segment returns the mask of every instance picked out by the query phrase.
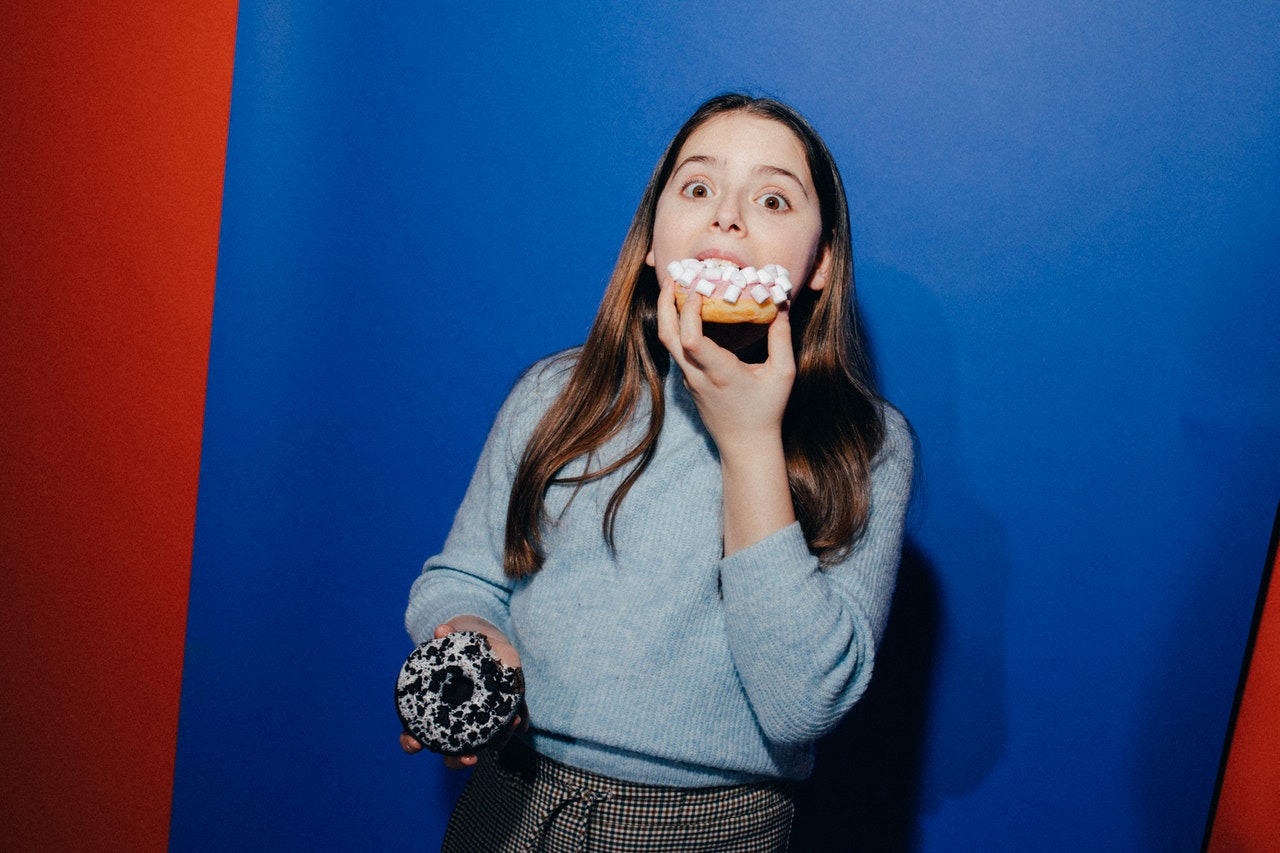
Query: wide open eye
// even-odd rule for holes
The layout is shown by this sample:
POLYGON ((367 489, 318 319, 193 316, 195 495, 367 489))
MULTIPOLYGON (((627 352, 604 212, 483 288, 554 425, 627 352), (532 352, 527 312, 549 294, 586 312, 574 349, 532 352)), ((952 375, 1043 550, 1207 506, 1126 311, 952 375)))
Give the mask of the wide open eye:
POLYGON ((768 193, 757 199, 757 203, 770 210, 779 211, 783 211, 789 209, 790 205, 785 197, 778 193, 768 193))
POLYGON ((691 198, 707 198, 710 194, 710 188, 704 182, 695 180, 689 182, 684 185, 681 191, 682 195, 691 198))

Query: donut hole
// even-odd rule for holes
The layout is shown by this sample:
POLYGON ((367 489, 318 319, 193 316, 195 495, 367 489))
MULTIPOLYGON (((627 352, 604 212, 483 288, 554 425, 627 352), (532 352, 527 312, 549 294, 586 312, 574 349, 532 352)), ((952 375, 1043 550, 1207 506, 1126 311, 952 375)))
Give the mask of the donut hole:
POLYGON ((461 667, 454 665, 445 668, 437 673, 432 680, 436 682, 433 686, 443 702, 448 705, 456 707, 470 700, 475 691, 476 687, 472 679, 461 667))

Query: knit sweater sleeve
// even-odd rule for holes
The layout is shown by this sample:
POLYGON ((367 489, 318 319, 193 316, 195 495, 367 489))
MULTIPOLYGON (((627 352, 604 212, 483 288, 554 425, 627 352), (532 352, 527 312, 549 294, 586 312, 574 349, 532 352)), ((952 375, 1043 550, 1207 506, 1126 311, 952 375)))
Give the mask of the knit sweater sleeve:
POLYGON ((863 693, 870 679, 875 651, 884 631, 901 554, 904 521, 914 470, 914 447, 910 429, 895 408, 885 407, 886 439, 872 466, 871 510, 864 534, 846 560, 822 570, 808 548, 798 522, 723 560, 720 573, 730 652, 759 725, 771 741, 787 744, 811 742, 830 732, 863 693))
POLYGON ((416 643, 432 638, 435 626, 460 615, 473 615, 488 620, 510 637, 509 601, 514 582, 504 574, 503 563, 506 516, 512 483, 524 448, 541 415, 562 386, 569 361, 553 357, 532 366, 516 384, 497 415, 441 553, 427 560, 421 573, 412 586, 405 618, 406 629, 416 643))

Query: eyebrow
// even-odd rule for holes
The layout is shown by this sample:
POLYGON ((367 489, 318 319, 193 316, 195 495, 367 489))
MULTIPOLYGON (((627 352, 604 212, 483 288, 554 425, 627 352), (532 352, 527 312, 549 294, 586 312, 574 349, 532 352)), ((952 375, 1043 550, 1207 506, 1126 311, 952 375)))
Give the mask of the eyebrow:
MULTIPOLYGON (((788 178, 798 185, 807 198, 808 193, 804 183, 796 174, 784 168, 771 165, 759 165, 752 170, 756 173, 773 176, 779 176, 788 178)), ((691 155, 680 162, 672 171, 672 175, 676 174, 688 164, 706 164, 723 168, 724 162, 722 158, 709 155, 691 155)))

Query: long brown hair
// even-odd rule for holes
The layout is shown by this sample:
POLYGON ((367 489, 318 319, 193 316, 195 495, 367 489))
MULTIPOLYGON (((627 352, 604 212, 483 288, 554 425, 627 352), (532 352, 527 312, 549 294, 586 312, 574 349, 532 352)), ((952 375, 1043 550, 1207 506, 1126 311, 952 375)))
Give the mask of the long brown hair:
POLYGON ((821 209, 822 243, 831 253, 825 288, 799 290, 790 311, 797 372, 783 420, 782 433, 792 500, 810 549, 826 564, 848 553, 863 531, 870 509, 870 464, 884 438, 884 424, 856 314, 849 216, 842 180, 829 150, 810 124, 792 108, 776 100, 726 93, 704 103, 675 134, 650 178, 623 244, 594 323, 563 390, 542 418, 525 447, 510 495, 506 525, 504 569, 514 579, 536 573, 544 561, 542 528, 546 518, 545 495, 552 484, 580 485, 626 468, 627 473, 607 504, 601 531, 612 547, 615 518, 621 503, 652 458, 664 417, 663 380, 669 368, 669 356, 657 337, 656 307, 659 287, 655 271, 646 264, 658 201, 687 137, 713 117, 736 111, 777 121, 791 129, 804 148, 821 209), (570 461, 589 456, 627 427, 640 401, 650 400, 647 429, 639 441, 618 459, 573 477, 561 472, 570 461))

